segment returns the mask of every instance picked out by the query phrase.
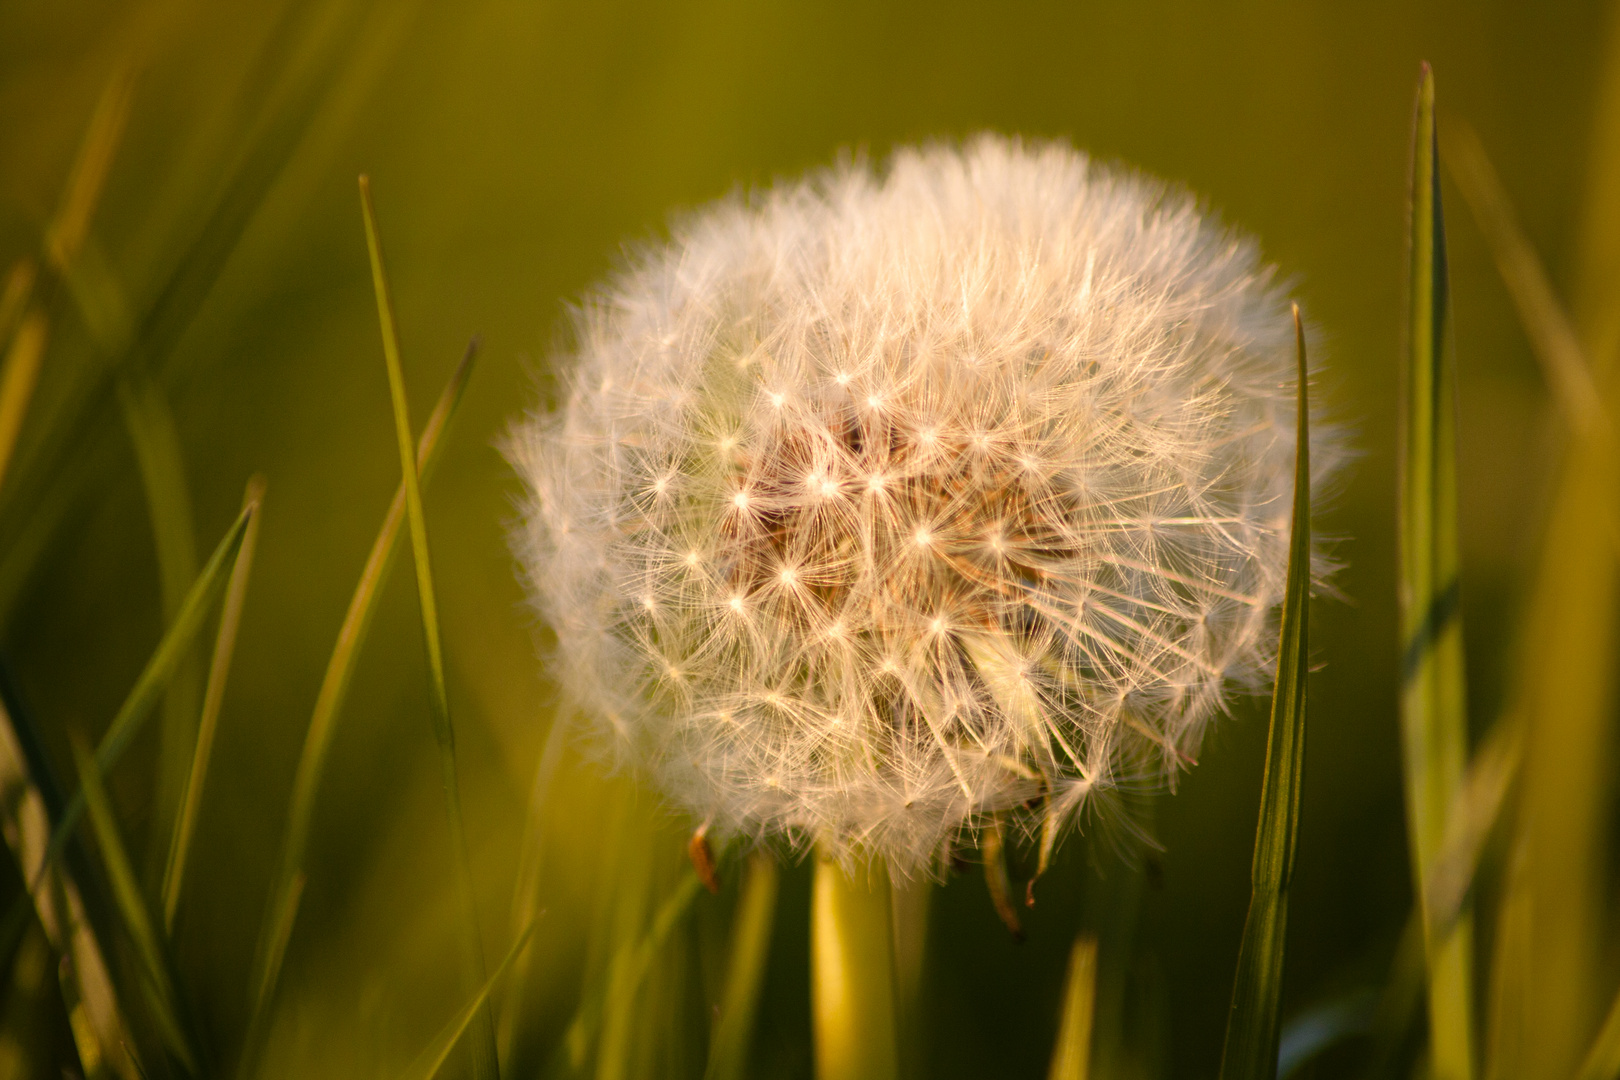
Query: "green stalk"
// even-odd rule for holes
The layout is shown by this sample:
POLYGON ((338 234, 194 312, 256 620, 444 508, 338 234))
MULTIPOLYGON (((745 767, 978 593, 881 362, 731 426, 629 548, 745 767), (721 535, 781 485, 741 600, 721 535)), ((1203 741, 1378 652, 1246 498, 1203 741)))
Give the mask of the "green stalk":
POLYGON ((1288 898, 1296 848, 1305 747, 1306 694, 1309 653, 1308 616, 1311 547, 1308 380, 1304 337, 1297 304, 1294 308, 1298 380, 1296 456, 1288 574, 1281 619, 1279 648, 1257 834, 1251 873, 1252 894, 1242 938, 1219 1075, 1222 1080, 1273 1080, 1278 1066, 1278 1015, 1286 933, 1288 898))
MULTIPOLYGON (((359 177, 359 189, 376 296, 406 496, 406 508, 416 572, 419 604, 430 675, 430 704, 453 849, 453 872, 459 909, 462 987, 470 998, 486 980, 459 789, 452 724, 447 695, 443 655, 424 514, 400 356, 397 328, 382 256, 368 176, 359 177)), ((474 1076, 481 1080, 498 1080, 499 1072, 492 1017, 486 1001, 473 1021, 470 1040, 474 1076)))
POLYGON ((1058 1035, 1047 1080, 1087 1080, 1090 1072, 1091 1047, 1095 1006, 1098 944, 1095 938, 1087 934, 1078 935, 1072 948, 1058 1035))
POLYGON ((728 974, 720 1007, 719 1020, 712 1043, 704 1080, 736 1080, 746 1075, 747 1058, 770 942, 779 883, 778 867, 769 853, 762 851, 752 854, 743 880, 734 921, 728 974))
POLYGON ((871 862, 857 864, 852 874, 821 853, 816 861, 812 905, 812 1006, 816 1080, 895 1080, 898 1073, 889 881, 883 865, 871 862))
POLYGON ((1457 534, 1455 359, 1446 347, 1449 298, 1432 72, 1425 64, 1421 75, 1414 135, 1411 204, 1409 331, 1402 436, 1400 515, 1402 684, 1401 718, 1408 832, 1414 884, 1422 916, 1427 960, 1431 1071, 1436 1080, 1469 1080, 1474 1074, 1472 983, 1472 913, 1465 901, 1447 921, 1438 917, 1433 889, 1436 868, 1444 855, 1449 816, 1462 788, 1467 757, 1467 733, 1457 534))

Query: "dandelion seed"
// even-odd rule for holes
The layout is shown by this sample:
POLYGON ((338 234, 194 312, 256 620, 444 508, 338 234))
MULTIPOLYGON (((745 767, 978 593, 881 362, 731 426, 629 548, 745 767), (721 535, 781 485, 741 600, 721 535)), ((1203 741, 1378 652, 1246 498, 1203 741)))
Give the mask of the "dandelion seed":
MULTIPOLYGON (((585 306, 562 409, 517 425, 507 447, 530 493, 517 543, 537 607, 557 633, 559 676, 618 753, 716 834, 774 835, 882 857, 896 874, 927 873, 943 844, 993 815, 1068 818, 1094 793, 1127 781, 1165 780, 1192 761, 1206 726, 1236 689, 1258 685, 1267 672, 1286 567, 1293 456, 1293 340, 1286 296, 1249 241, 1207 218, 1189 196, 1132 173, 1100 167, 1069 148, 984 137, 962 147, 901 150, 883 174, 855 164, 712 207, 684 221, 667 247, 642 253, 585 306)), ((1318 471, 1334 467, 1332 436, 1315 424, 1318 471)))

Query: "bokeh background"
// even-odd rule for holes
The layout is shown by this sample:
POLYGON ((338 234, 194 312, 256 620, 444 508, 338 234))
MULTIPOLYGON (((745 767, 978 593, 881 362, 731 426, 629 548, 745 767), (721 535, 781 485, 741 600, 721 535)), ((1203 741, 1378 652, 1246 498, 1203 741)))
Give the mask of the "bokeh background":
MULTIPOLYGON (((645 920, 683 870, 685 822, 626 777, 608 778, 570 745, 531 830, 525 831, 536 768, 555 710, 540 656, 546 633, 525 607, 505 538, 518 488, 496 447, 505 426, 551 394, 551 357, 569 335, 569 304, 615 264, 625 244, 661 237, 671 213, 859 152, 880 161, 893 145, 993 130, 1059 140, 1188 186, 1228 222, 1252 233, 1295 285, 1322 365, 1321 406, 1349 429, 1357 460, 1317 514, 1345 567, 1314 611, 1311 727, 1283 1018, 1381 985, 1411 903, 1397 752, 1394 463, 1412 102, 1420 59, 1434 63, 1443 113, 1476 128, 1556 286, 1573 289, 1600 89, 1620 50, 1614 5, 1594 2, 897 3, 336 0, 273 2, 23 0, 0 7, 0 264, 37 251, 97 101, 116 71, 132 72, 131 111, 84 249, 103 271, 99 318, 57 294, 40 390, 0 500, 0 656, 68 774, 66 731, 101 732, 160 635, 162 607, 151 520, 115 394, 120 336, 152 310, 184 311, 146 363, 175 417, 199 551, 207 553, 236 514, 249 475, 268 479, 262 535, 176 940, 207 1036, 227 1058, 243 1037, 251 957, 315 687, 399 470, 354 177, 371 174, 398 307, 407 381, 418 424, 474 332, 483 350, 427 500, 486 951, 498 958, 513 936, 512 889, 522 851, 540 851, 542 919, 500 1019, 522 1076, 545 1061, 615 941, 645 920)), ((1125 852, 1101 824, 1065 843, 1017 945, 998 922, 975 867, 934 891, 919 1076, 1044 1076, 1069 944, 1081 925, 1127 925, 1127 951, 1105 952, 1118 1075, 1214 1076, 1245 908, 1265 735, 1265 702, 1247 702, 1217 725, 1178 793, 1139 810, 1159 847, 1125 852)), ((397 1074, 458 1005, 449 860, 414 589, 403 559, 389 582, 321 788, 308 886, 276 1007, 272 1074, 362 1076, 397 1074)), ((1497 711, 1555 449, 1547 392, 1481 236, 1448 186, 1462 434, 1463 591, 1476 728, 1497 711)), ((735 872, 718 898, 702 897, 660 961, 637 1010, 633 1076, 700 1075, 734 899, 735 872)), ((807 865, 786 870, 752 1059, 757 1076, 809 1076, 807 865)), ((155 724, 112 778, 118 806, 137 850, 151 846, 155 724)), ((1354 1041, 1319 1062, 1319 1075, 1353 1075, 1363 1058, 1354 1041)), ((63 1042, 61 1020, 47 1018, 30 1037, 63 1042)))

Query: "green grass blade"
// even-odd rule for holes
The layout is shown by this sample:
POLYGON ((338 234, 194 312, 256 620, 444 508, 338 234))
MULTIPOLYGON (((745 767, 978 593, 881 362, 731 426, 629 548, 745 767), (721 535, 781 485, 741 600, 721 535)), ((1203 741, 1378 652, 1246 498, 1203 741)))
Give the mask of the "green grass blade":
POLYGON ((102 780, 102 772, 88 747, 76 736, 72 741, 72 750, 93 831, 124 930, 139 959, 150 1010, 163 1042, 190 1074, 197 1075, 200 1056, 183 1021, 166 940, 149 912, 116 824, 115 815, 102 780))
POLYGON ((1094 1018, 1098 945, 1094 937, 1082 933, 1072 946, 1057 1040, 1048 1076, 1050 1080, 1087 1080, 1090 1069, 1092 1031, 1094 1018))
POLYGON ((1620 1080, 1620 994, 1617 994, 1600 1029, 1595 1041, 1576 1074, 1575 1080, 1620 1080))
MULTIPOLYGON (((96 767, 104 774, 126 749, 184 657, 227 582, 229 567, 233 564, 253 514, 245 509, 224 536, 190 589, 180 609, 97 746, 95 754, 96 767)), ((72 796, 55 827, 40 870, 41 874, 53 864, 84 811, 83 790, 72 796)))
MULTIPOLYGON (((257 944, 252 978, 250 1018, 239 1072, 249 1076, 266 1023, 305 882, 304 863, 313 826, 316 797, 358 655, 369 630, 376 603, 394 556, 405 515, 405 486, 401 480, 374 541, 349 604, 323 676, 297 766, 289 806, 288 823, 257 944)), ((474 339, 445 387, 420 436, 417 447, 420 481, 426 484, 438 459, 443 436, 460 402, 477 355, 478 341, 474 339)))
POLYGON ((22 317, 15 336, 11 338, 0 373, 0 484, 2 484, 21 431, 22 423, 38 379, 48 334, 48 325, 45 315, 36 309, 22 317))
MULTIPOLYGON (((429 671, 430 706, 439 755, 453 851, 454 873, 459 909, 462 978, 464 990, 470 995, 486 980, 459 789, 452 723, 447 695, 442 647, 425 520, 412 438, 395 318, 380 245, 368 177, 361 176, 359 187, 392 401, 398 445, 406 494, 406 506, 429 671)), ((491 1014, 485 1005, 473 1022, 469 1038, 475 1080, 494 1080, 500 1075, 491 1014)))
MULTIPOLYGON (((198 570, 194 520, 177 427, 163 391, 151 378, 132 372, 118 381, 118 394, 125 425, 132 442, 153 532, 164 620, 174 619, 198 570)), ((196 649, 187 650, 164 695, 160 728, 157 789, 154 804, 154 836, 170 836, 183 799, 186 777, 195 751, 202 677, 196 649)), ((164 848, 154 844, 149 849, 148 881, 154 881, 163 871, 164 848)))
POLYGON ((1400 471, 1401 720, 1408 833, 1414 883, 1423 920, 1427 961, 1431 1068, 1435 1080, 1467 1080, 1474 1075, 1471 960, 1472 918, 1466 904, 1443 924, 1437 919, 1430 883, 1444 849, 1450 813, 1461 791, 1468 751, 1457 535, 1455 360, 1446 347, 1449 298, 1432 72, 1425 64, 1420 81, 1413 147, 1408 332, 1400 471))
POLYGON ((705 1080, 737 1080, 746 1075, 747 1058, 768 954, 779 883, 779 869, 770 854, 761 850, 750 857, 743 879, 734 921, 728 972, 720 1006, 719 1021, 710 1048, 705 1080))
POLYGON ((1304 336, 1297 305, 1294 309, 1298 367, 1297 439, 1288 577, 1282 609, 1278 656, 1257 835, 1251 873, 1252 897, 1242 937, 1220 1071, 1221 1080, 1270 1080, 1277 1074, 1278 1018, 1286 929, 1288 894, 1293 869, 1303 776, 1309 639, 1308 624, 1311 546, 1308 382, 1304 336))
POLYGON ((251 515, 228 580, 195 740, 193 759, 183 786, 183 797, 169 845, 160 892, 165 930, 171 934, 207 773, 214 738, 252 566, 265 487, 263 477, 255 476, 248 484, 243 510, 251 515))
POLYGON ((1448 930, 1465 910, 1487 841, 1500 819, 1518 775, 1523 753, 1524 733, 1517 716, 1509 714, 1498 720, 1472 757, 1457 798, 1449 812, 1445 839, 1430 875, 1429 890, 1431 914, 1437 928, 1448 930))
POLYGON ((485 1009, 493 988, 506 973, 526 945, 534 928, 532 922, 519 936, 495 970, 473 998, 464 1005, 402 1075, 402 1080, 433 1080, 475 1017, 485 1009))
POLYGON ((566 1030, 546 1073, 550 1077, 573 1075, 583 1066, 599 1031, 611 995, 635 995, 646 973, 672 931, 687 911, 704 886, 696 871, 688 870, 657 911, 646 933, 638 939, 621 944, 610 961, 606 978, 588 991, 566 1030))

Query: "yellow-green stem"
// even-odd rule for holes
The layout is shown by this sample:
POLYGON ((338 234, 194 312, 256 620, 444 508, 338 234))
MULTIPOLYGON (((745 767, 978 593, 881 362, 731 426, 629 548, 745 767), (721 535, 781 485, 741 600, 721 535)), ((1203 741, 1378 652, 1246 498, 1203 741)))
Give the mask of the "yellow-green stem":
POLYGON ((886 870, 882 866, 858 861, 849 873, 837 862, 823 855, 817 859, 812 902, 812 1005, 816 1080, 894 1080, 898 1075, 890 891, 886 870))

